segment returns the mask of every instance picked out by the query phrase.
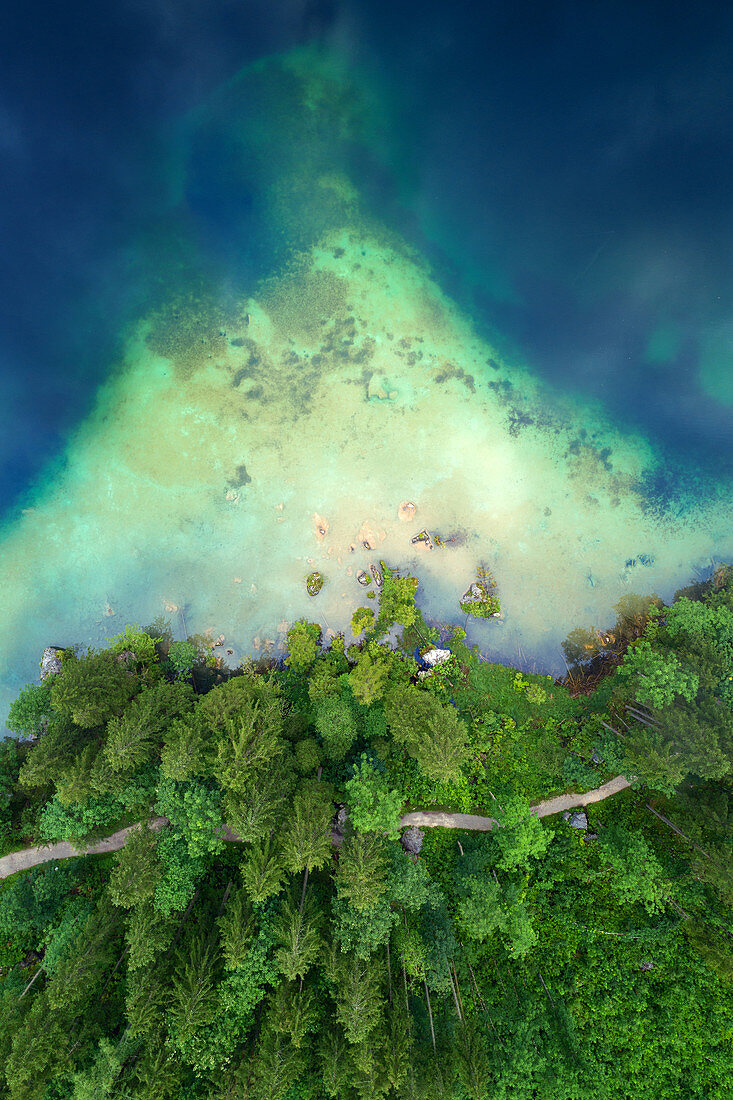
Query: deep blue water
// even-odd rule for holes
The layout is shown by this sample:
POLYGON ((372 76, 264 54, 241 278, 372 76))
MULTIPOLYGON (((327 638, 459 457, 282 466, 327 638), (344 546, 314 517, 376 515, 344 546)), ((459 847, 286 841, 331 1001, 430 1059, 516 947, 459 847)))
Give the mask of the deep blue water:
MULTIPOLYGON (((620 422, 639 427, 669 453, 668 492, 681 471, 730 470, 733 411, 702 392, 696 375, 701 342, 712 334, 733 342, 732 91, 733 11, 719 4, 458 4, 347 0, 336 2, 210 0, 87 2, 42 7, 6 0, 0 51, 0 230, 2 235, 0 357, 0 509, 9 507, 79 421, 117 354, 120 326, 160 289, 174 251, 175 229, 166 237, 177 193, 170 155, 185 115, 246 62, 300 43, 322 40, 364 68, 382 95, 384 140, 379 155, 355 162, 375 210, 431 256, 444 284, 505 349, 562 388, 594 394, 620 422), (666 363, 649 364, 648 343, 658 329, 666 331, 666 363)), ((248 211, 215 180, 202 190, 192 177, 183 199, 198 251, 186 259, 225 269, 241 262, 248 211), (235 239, 239 213, 243 240, 235 239)), ((252 256, 253 271, 267 259, 252 256)))

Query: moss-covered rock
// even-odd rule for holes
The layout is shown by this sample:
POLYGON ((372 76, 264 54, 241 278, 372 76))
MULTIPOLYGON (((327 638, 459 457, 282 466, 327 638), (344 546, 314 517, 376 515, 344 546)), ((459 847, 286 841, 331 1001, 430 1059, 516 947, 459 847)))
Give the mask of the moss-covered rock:
POLYGON ((488 572, 484 567, 480 567, 477 573, 476 581, 472 583, 460 600, 460 607, 466 613, 481 618, 495 617, 501 615, 501 607, 496 590, 496 582, 492 574, 488 572))
POLYGON ((324 578, 321 572, 315 571, 306 578, 306 585, 307 591, 310 596, 316 596, 322 589, 324 582, 324 578))

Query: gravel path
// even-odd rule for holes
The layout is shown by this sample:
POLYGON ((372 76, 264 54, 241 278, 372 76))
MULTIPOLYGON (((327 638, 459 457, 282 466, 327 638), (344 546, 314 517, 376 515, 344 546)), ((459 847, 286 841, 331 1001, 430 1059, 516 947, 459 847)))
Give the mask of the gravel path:
MULTIPOLYGON (((0 858, 0 879, 49 861, 85 855, 116 851, 123 847, 129 834, 136 826, 132 825, 118 831, 110 836, 78 850, 67 842, 27 848, 11 853, 0 858)), ((417 811, 402 815, 401 826, 440 827, 481 831, 491 831, 496 819, 476 815, 435 811, 417 811)), ((598 788, 583 794, 565 794, 539 803, 531 808, 537 816, 543 817, 600 801, 630 786, 629 781, 621 776, 617 776, 598 788)), ((158 817, 150 820, 150 828, 159 829, 166 823, 166 818, 158 817)), ((235 842, 240 838, 228 827, 224 839, 235 842)))

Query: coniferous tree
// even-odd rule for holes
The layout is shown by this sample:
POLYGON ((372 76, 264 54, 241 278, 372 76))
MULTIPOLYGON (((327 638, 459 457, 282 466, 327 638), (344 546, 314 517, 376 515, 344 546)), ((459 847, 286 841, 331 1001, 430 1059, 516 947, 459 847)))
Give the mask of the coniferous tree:
POLYGON ((295 1049, 300 1049, 315 1030, 321 1015, 316 991, 305 986, 300 989, 298 981, 282 982, 270 1002, 269 1017, 270 1025, 283 1034, 288 1036, 295 1049))
POLYGON ((61 673, 54 679, 51 695, 52 707, 61 714, 69 717, 75 725, 85 729, 104 725, 110 718, 122 714, 126 706, 141 687, 140 680, 123 659, 110 651, 94 652, 90 650, 85 656, 77 658, 69 657, 64 660, 61 673))
POLYGON ((387 865, 384 839, 375 833, 352 833, 345 842, 341 851, 335 878, 340 898, 346 899, 355 910, 364 910, 375 906, 386 892, 388 887, 386 876, 387 865))
POLYGON ((287 898, 282 903, 275 926, 275 936, 278 947, 275 957, 278 967, 289 981, 303 977, 319 958, 323 948, 323 941, 319 931, 319 923, 313 902, 309 897, 300 909, 291 899, 287 898))
POLYGON ((124 846, 117 855, 117 865, 110 875, 109 893, 114 905, 128 908, 137 906, 152 898, 163 871, 157 853, 157 837, 155 832, 142 824, 132 828, 124 846))
POLYGON ((212 1019, 216 1004, 216 959, 212 950, 206 943, 204 937, 198 935, 181 952, 172 979, 171 990, 170 1021, 175 1044, 179 1049, 185 1047, 200 1029, 212 1019))
POLYGON ((250 901, 244 889, 238 889, 232 895, 218 921, 221 940, 221 948, 225 966, 230 970, 235 970, 241 964, 251 945, 254 934, 254 921, 250 901))
POLYGON ((287 1091, 299 1078, 307 1063, 304 1051, 295 1047, 285 1035, 271 1028, 266 1028, 261 1036, 253 1064, 253 1086, 251 1092, 253 1100, 281 1100, 287 1091))
POLYGON ((161 772, 164 777, 181 782, 207 774, 210 770, 212 749, 209 735, 199 715, 189 717, 172 721, 165 732, 163 746, 161 752, 161 772))
POLYGON ((243 882, 248 895, 254 904, 261 904, 270 897, 279 893, 286 874, 282 859, 282 854, 274 837, 270 835, 250 845, 245 859, 240 868, 243 882))
POLYGON ((352 1045, 364 1042, 370 1034, 382 1021, 383 999, 380 987, 380 971, 374 959, 362 960, 352 957, 343 957, 331 971, 330 979, 333 985, 337 1019, 343 1027, 347 1041, 352 1045))
POLYGON ((479 1028, 474 1021, 463 1019, 458 1025, 456 1032, 456 1061, 459 1076, 471 1100, 488 1100, 492 1093, 491 1082, 491 1071, 488 1057, 485 1030, 479 1028))
POLYGON ((161 682, 141 691, 126 708, 121 716, 112 718, 108 723, 103 755, 112 775, 131 774, 139 767, 151 760, 166 729, 172 721, 190 714, 193 708, 194 699, 193 690, 186 684, 161 682))
POLYGON ((339 1026, 333 1023, 324 1028, 318 1046, 317 1055, 324 1089, 330 1100, 339 1100, 347 1086, 348 1060, 349 1049, 339 1026))
POLYGON ((286 867, 294 873, 304 870, 312 871, 325 865, 331 854, 330 828, 333 806, 330 792, 326 784, 303 785, 293 799, 291 815, 283 837, 283 855, 286 867))

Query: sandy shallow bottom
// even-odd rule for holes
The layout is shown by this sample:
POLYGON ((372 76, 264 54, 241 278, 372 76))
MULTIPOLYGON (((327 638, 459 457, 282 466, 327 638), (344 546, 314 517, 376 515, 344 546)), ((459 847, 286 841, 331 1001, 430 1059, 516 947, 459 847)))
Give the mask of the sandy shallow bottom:
POLYGON ((320 622, 325 632, 345 630, 355 607, 369 604, 355 574, 380 559, 418 573, 419 601, 430 619, 464 622, 457 603, 481 561, 495 574, 505 614, 504 622, 470 623, 469 636, 494 658, 533 662, 553 672, 562 666, 560 643, 572 627, 608 624, 614 603, 627 591, 666 595, 733 551, 729 493, 720 487, 703 486, 694 498, 660 510, 639 488, 657 460, 644 439, 620 436, 597 410, 539 389, 531 376, 502 362, 438 288, 418 257, 347 228, 331 234, 278 280, 270 280, 258 299, 242 299, 237 316, 202 343, 203 351, 168 357, 156 353, 155 319, 145 319, 129 337, 125 366, 99 395, 97 407, 69 444, 65 465, 41 483, 23 513, 7 525, 0 550, 0 674, 3 707, 35 672, 45 644, 98 643, 130 621, 145 623, 166 612, 177 634, 208 629, 224 634, 234 662, 245 653, 281 649, 287 625, 301 615, 320 622), (423 528, 462 540, 461 546, 430 551, 410 541, 423 528), (327 580, 318 598, 307 597, 304 578, 317 568, 327 580), (418 505, 410 522, 397 518, 401 501, 418 505))

